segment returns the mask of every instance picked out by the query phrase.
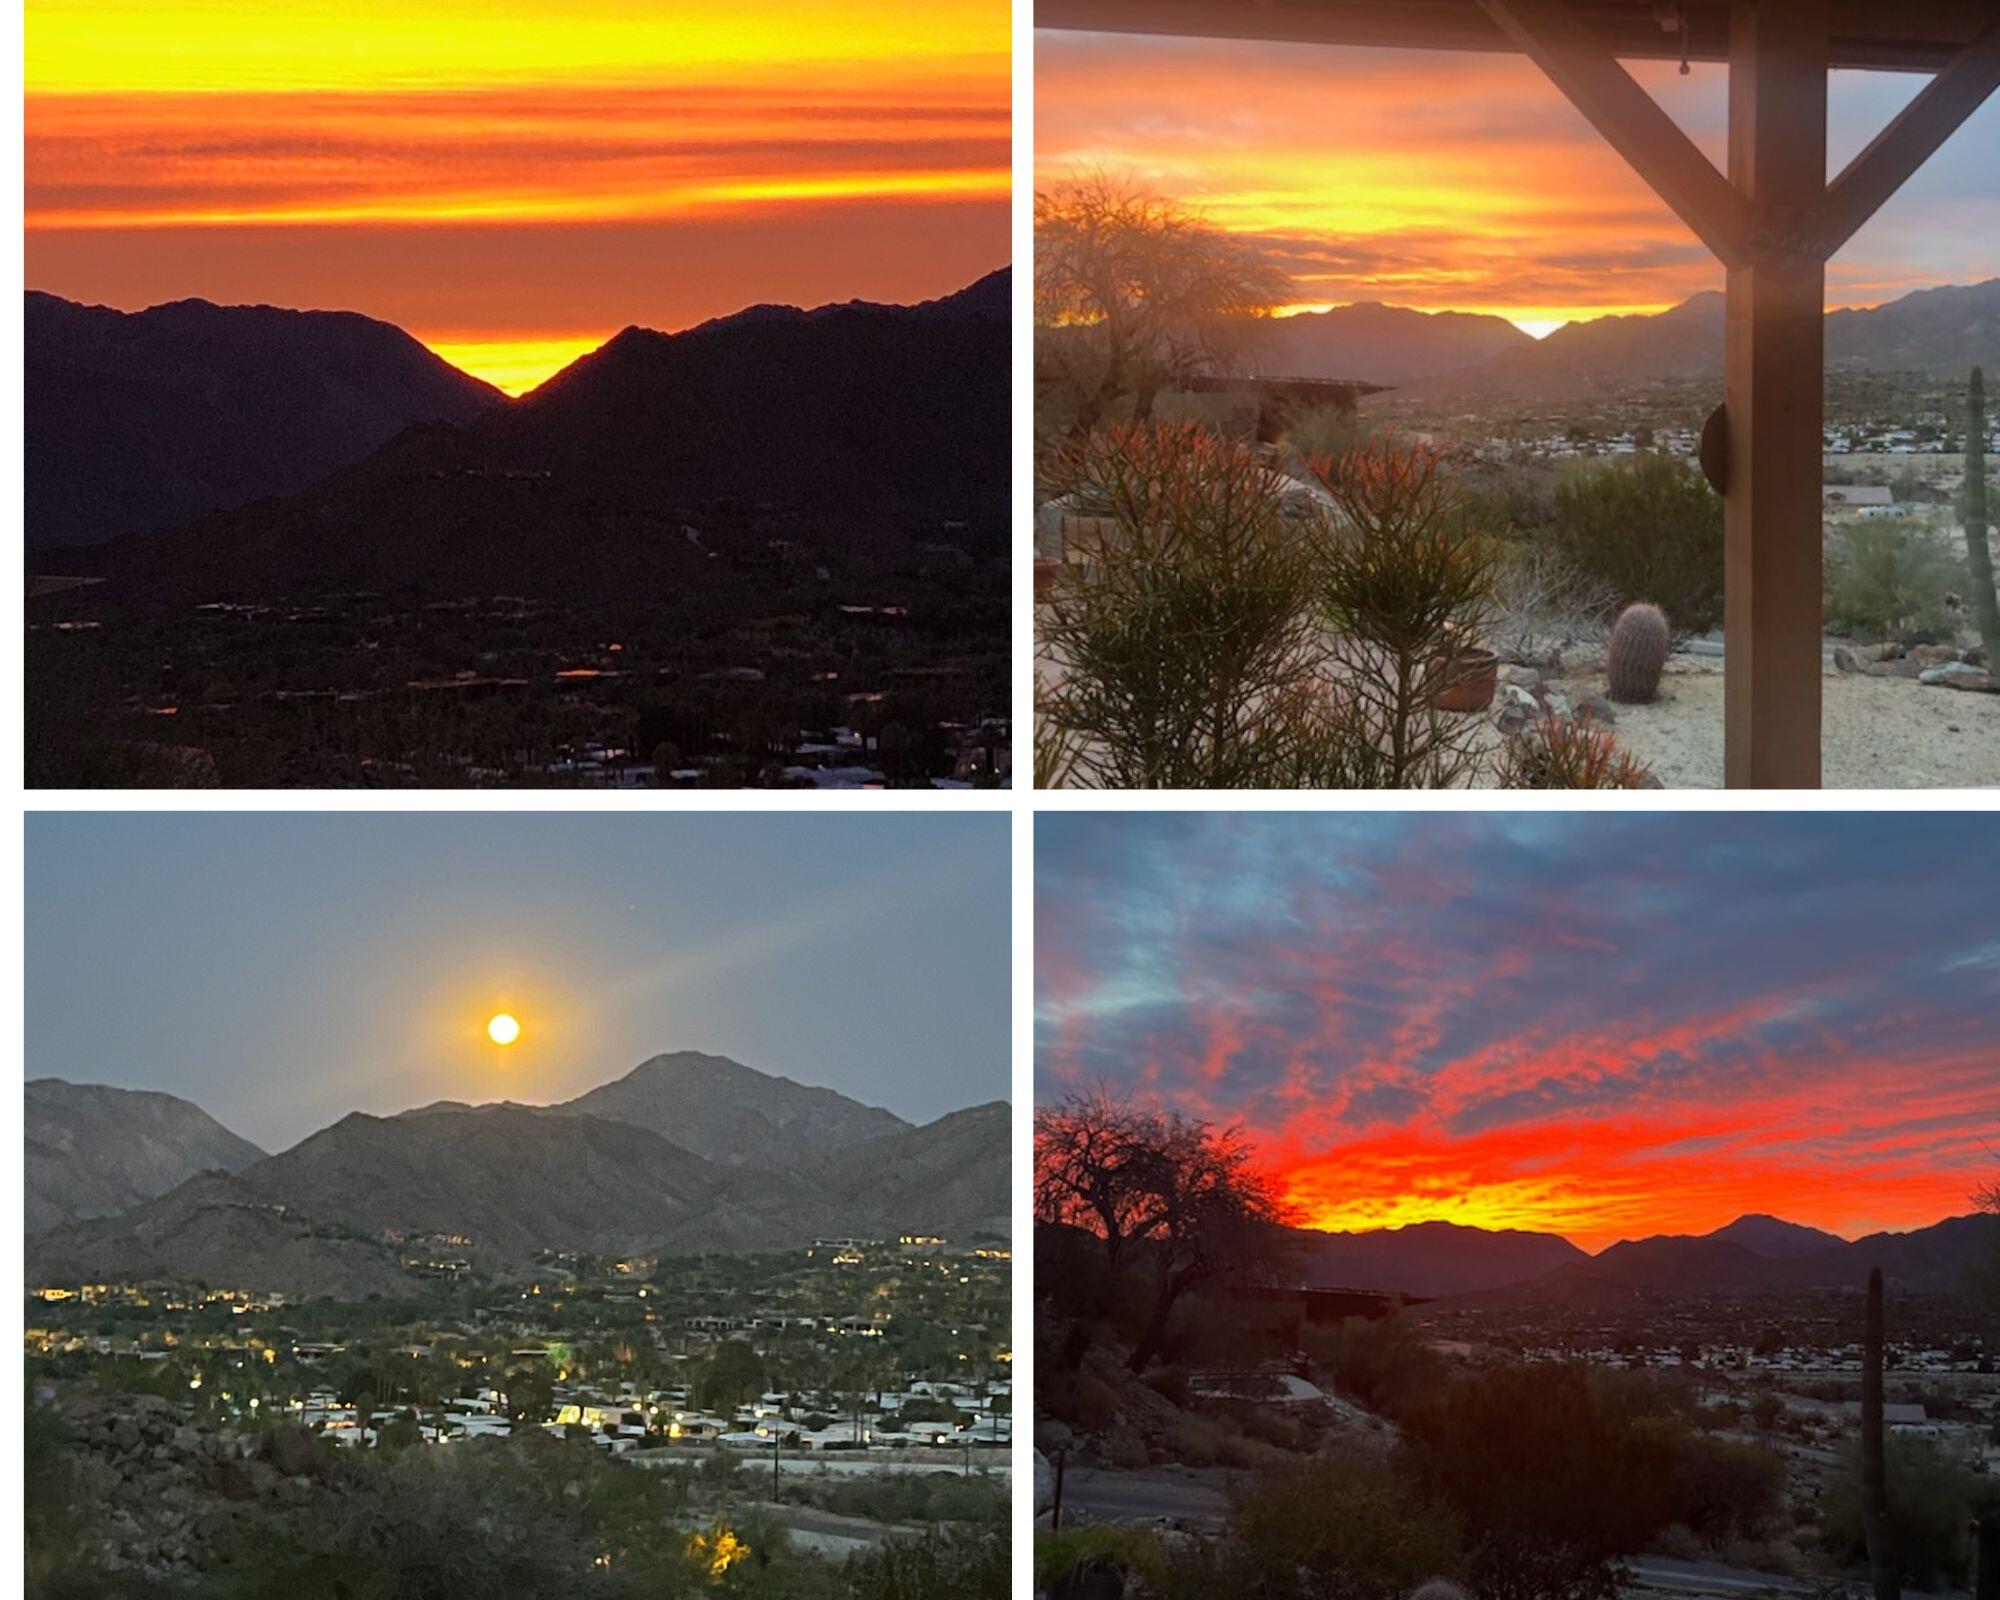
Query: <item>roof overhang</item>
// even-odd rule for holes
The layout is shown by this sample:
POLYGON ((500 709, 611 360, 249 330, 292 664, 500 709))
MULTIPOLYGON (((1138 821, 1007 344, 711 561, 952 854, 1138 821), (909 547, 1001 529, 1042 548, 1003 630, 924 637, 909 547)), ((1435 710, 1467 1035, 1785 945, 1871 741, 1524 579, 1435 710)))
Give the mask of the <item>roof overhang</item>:
MULTIPOLYGON (((1037 28, 1334 45, 1505 52, 1519 49, 1477 0, 1035 0, 1037 28)), ((1992 0, 1827 0, 1831 32, 1829 65, 1837 68, 1936 72, 1949 62, 1995 14, 1992 0)), ((1579 36, 1622 58, 1727 62, 1733 3, 1718 0, 1567 0, 1579 36)))

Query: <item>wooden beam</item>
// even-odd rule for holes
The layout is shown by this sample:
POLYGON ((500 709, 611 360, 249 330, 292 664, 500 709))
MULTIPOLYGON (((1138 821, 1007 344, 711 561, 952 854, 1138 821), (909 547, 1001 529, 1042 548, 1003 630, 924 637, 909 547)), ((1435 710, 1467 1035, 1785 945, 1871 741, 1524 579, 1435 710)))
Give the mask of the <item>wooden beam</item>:
POLYGON ((1725 520, 1725 781, 1729 787, 1808 788, 1820 785, 1822 669, 1822 439, 1824 383, 1824 265, 1817 253, 1788 247, 1825 192, 1827 0, 1764 0, 1740 10, 1733 25, 1729 104, 1730 180, 1754 211, 1760 248, 1728 272, 1725 335, 1725 402, 1729 465, 1725 520))
POLYGON ((1743 260, 1750 221, 1743 198, 1659 105, 1610 54, 1581 31, 1560 0, 1480 0, 1483 8, 1726 266, 1743 260))
POLYGON ((1904 108, 1828 187, 1820 229, 1827 256, 1838 251, 2000 85, 2000 15, 1995 16, 1978 36, 1904 108))
MULTIPOLYGON (((1477 0, 1034 0, 1036 28, 1350 46, 1512 52, 1517 47, 1481 10, 1477 0)), ((1830 61, 1831 67, 1932 73, 1942 69, 1992 13, 1988 0, 1834 0, 1830 61)), ((1565 11, 1590 39, 1618 59, 1680 60, 1684 46, 1678 28, 1662 28, 1653 0, 1566 0, 1565 11)), ((1730 0, 1686 0, 1689 25, 1685 58, 1697 62, 1727 62, 1730 0)))

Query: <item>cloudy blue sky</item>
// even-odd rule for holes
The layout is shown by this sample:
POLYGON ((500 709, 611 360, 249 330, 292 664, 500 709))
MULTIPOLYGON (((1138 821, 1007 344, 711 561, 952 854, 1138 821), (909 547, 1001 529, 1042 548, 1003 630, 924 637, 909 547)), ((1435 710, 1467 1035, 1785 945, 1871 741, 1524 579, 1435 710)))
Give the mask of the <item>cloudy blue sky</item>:
POLYGON ((2000 816, 1968 814, 1212 814, 1042 815, 1036 848, 1037 1097, 1103 1085, 1219 1123, 1241 1123, 1312 1221, 1345 1228, 1440 1218, 1562 1231, 1590 1248, 1635 1233, 1709 1230, 1746 1211, 1770 1211, 1848 1235, 1969 1211, 1971 1190, 2000 1175, 2000 816))

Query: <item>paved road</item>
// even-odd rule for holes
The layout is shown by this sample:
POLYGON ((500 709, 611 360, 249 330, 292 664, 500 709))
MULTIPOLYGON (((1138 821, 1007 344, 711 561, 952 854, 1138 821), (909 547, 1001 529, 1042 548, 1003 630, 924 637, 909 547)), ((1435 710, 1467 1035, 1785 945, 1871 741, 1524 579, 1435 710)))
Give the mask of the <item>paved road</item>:
POLYGON ((1777 1593, 1789 1594, 1809 1592, 1812 1586, 1787 1577, 1710 1562, 1694 1562, 1641 1555, 1626 1562, 1634 1590, 1667 1591, 1685 1594, 1740 1596, 1777 1593))
POLYGON ((1229 1507, 1221 1475, 1197 1477, 1181 1472, 1126 1471, 1071 1467, 1066 1474, 1063 1489, 1064 1516, 1077 1513, 1095 1522, 1140 1521, 1166 1519, 1207 1527, 1221 1526, 1229 1507))

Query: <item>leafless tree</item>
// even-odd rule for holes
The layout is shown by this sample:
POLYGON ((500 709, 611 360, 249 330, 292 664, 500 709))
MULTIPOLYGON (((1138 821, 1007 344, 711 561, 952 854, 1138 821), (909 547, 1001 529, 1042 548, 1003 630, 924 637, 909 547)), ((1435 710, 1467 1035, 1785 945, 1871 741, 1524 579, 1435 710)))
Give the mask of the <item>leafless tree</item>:
POLYGON ((1272 1265, 1275 1227, 1289 1220, 1290 1210, 1269 1176, 1257 1167, 1242 1129, 1220 1129, 1177 1113, 1146 1109, 1102 1091, 1068 1096, 1036 1113, 1034 1205, 1037 1224, 1079 1228, 1102 1240, 1107 1278, 1136 1272, 1147 1282, 1146 1309, 1127 1365, 1135 1372, 1148 1367, 1164 1345, 1174 1308, 1189 1291, 1224 1274, 1254 1276, 1272 1265))
POLYGON ((1157 391, 1166 382, 1200 370, 1232 370, 1262 319, 1291 296, 1291 278, 1250 244, 1227 234, 1180 201, 1147 192, 1133 181, 1096 171, 1053 185, 1035 196, 1035 312, 1037 376, 1066 392, 1073 412, 1070 429, 1079 435, 1101 424, 1120 397, 1132 396, 1132 420, 1148 420, 1157 391))

